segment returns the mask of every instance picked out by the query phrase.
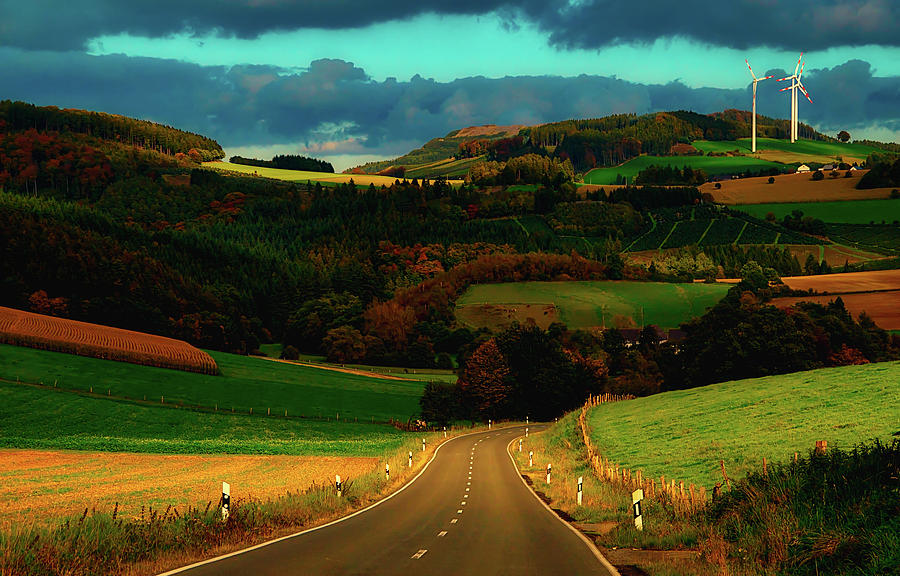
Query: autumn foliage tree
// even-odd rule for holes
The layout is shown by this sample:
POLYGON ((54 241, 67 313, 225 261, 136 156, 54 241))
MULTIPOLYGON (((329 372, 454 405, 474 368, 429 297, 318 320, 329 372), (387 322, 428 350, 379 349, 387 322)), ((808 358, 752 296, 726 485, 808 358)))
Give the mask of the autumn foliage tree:
POLYGON ((492 338, 478 347, 470 357, 459 380, 459 384, 462 395, 474 415, 484 418, 495 417, 501 414, 509 396, 511 389, 508 379, 510 375, 510 369, 505 359, 498 348, 496 340, 492 338))

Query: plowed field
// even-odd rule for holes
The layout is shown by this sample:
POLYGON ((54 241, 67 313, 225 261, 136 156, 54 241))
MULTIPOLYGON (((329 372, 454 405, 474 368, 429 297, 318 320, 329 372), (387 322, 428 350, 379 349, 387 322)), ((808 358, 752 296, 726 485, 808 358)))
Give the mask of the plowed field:
POLYGON ((204 508, 209 501, 213 507, 219 500, 222 481, 230 482, 233 499, 250 497, 264 499, 303 490, 312 485, 334 482, 335 473, 349 481, 379 466, 379 459, 367 457, 312 457, 256 455, 170 455, 22 450, 0 450, 0 468, 3 480, 0 490, 0 530, 26 523, 43 524, 61 517, 80 515, 86 507, 111 512, 118 501, 120 516, 140 517, 142 506, 151 507, 162 514, 169 504, 182 510, 189 505, 204 508))
POLYGON ((882 271, 875 271, 844 273, 810 276, 787 277, 781 279, 791 289, 798 290, 812 290, 823 293, 836 294, 855 292, 866 292, 900 290, 900 270, 886 270, 882 271))
POLYGON ((818 303, 824 305, 840 296, 846 308, 854 317, 858 317, 861 312, 866 312, 880 328, 887 330, 900 330, 900 290, 867 293, 835 294, 816 296, 777 298, 772 303, 779 308, 787 308, 801 301, 818 303))
POLYGON ((182 341, 149 334, 37 314, 0 306, 0 343, 22 346, 145 365, 210 374, 218 374, 218 368, 214 360, 206 353, 182 341))
POLYGON ((844 178, 842 172, 841 177, 832 179, 828 176, 822 181, 812 181, 810 173, 777 175, 773 184, 768 184, 768 177, 748 178, 720 182, 721 187, 717 190, 714 183, 706 183, 700 187, 701 193, 710 193, 716 202, 727 204, 747 204, 797 202, 816 202, 889 198, 891 189, 885 188, 866 190, 857 190, 855 186, 865 171, 856 171, 852 178, 844 178))

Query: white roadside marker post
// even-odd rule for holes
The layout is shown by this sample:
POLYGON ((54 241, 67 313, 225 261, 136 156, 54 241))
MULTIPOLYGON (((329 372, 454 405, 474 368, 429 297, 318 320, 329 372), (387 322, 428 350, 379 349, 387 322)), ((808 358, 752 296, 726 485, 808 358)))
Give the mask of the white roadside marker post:
POLYGON ((424 438, 422 438, 422 451, 424 452, 426 449, 426 442, 424 438))
POLYGON ((583 497, 583 477, 579 476, 578 480, 577 489, 577 503, 580 507, 582 505, 583 497))
POLYGON ((529 433, 529 429, 530 428, 526 427, 525 432, 525 437, 528 437, 529 433))
POLYGON ((444 426, 443 429, 443 437, 446 438, 447 438, 447 433, 446 426, 444 426))
POLYGON ((412 453, 413 452, 409 451, 408 456, 408 467, 412 468, 412 463, 413 459, 412 458, 412 453))
POLYGON ((340 475, 336 475, 335 478, 336 478, 335 483, 336 487, 337 495, 340 498, 342 495, 342 486, 341 479, 340 475))
POLYGON ((230 506, 230 484, 223 482, 222 485, 222 503, 221 508, 222 522, 227 521, 229 516, 230 506))
POLYGON ((390 468, 389 463, 386 463, 385 466, 385 472, 386 480, 389 480, 390 476, 390 468))
POLYGON ((533 451, 530 451, 529 454, 529 467, 533 467, 533 451))
POLYGON ((492 419, 489 419, 489 431, 492 427, 492 419))
POLYGON ((641 502, 644 498, 643 489, 637 489, 632 494, 634 523, 637 530, 642 531, 643 527, 641 506, 641 502))
POLYGON ((552 464, 548 463, 547 466, 547 476, 546 478, 548 486, 551 482, 551 474, 552 464))
POLYGON ((521 454, 522 450, 522 445, 523 441, 520 437, 518 444, 518 450, 521 454))
POLYGON ((526 416, 526 424, 529 424, 529 418, 530 417, 526 416))

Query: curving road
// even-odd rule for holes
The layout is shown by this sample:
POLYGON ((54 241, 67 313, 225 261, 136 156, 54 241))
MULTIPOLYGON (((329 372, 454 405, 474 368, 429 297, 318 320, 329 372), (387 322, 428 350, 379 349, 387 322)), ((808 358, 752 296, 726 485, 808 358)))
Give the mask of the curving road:
POLYGON ((186 576, 221 575, 442 575, 491 575, 616 574, 583 539, 543 505, 522 482, 507 452, 507 445, 524 431, 516 426, 459 437, 444 443, 421 476, 396 496, 367 511, 340 522, 243 553, 175 571, 186 576))

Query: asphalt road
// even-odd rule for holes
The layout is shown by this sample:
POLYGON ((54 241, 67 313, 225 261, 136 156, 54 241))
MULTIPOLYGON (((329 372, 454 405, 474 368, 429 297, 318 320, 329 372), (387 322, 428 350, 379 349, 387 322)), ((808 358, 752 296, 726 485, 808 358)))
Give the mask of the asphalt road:
POLYGON ((524 432, 518 427, 485 432, 456 438, 444 444, 423 474, 398 495, 363 513, 335 524, 250 551, 182 571, 187 576, 218 575, 477 575, 566 575, 611 574, 582 539, 536 499, 521 480, 507 452, 507 445, 524 432))

